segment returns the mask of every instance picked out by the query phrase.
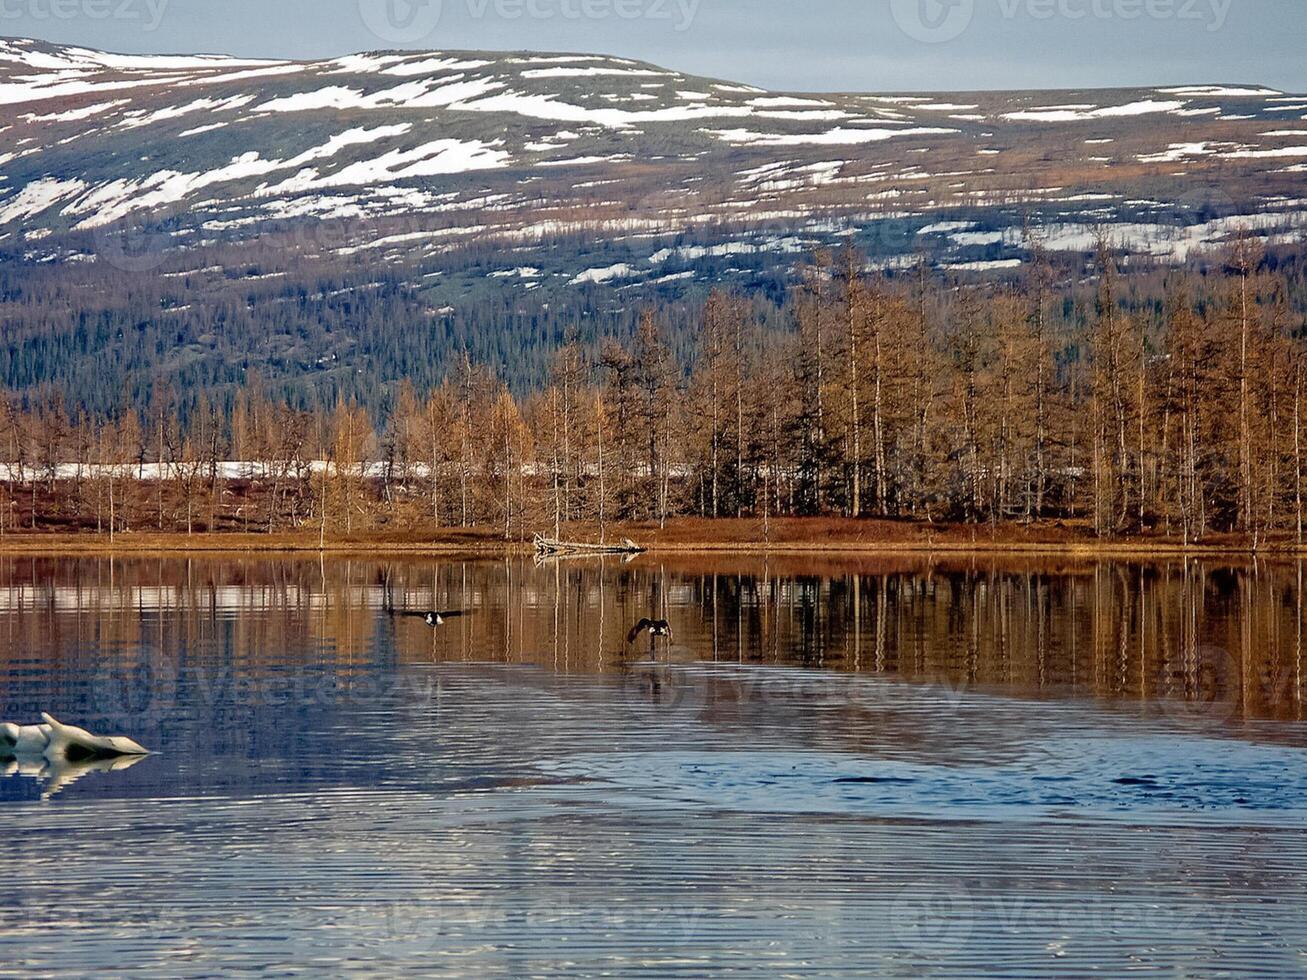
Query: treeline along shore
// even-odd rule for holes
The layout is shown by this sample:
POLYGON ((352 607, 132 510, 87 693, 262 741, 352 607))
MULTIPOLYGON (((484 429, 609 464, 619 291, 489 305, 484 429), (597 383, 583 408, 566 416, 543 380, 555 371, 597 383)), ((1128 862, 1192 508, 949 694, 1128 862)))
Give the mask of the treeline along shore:
POLYGON ((203 398, 182 414, 177 395, 159 386, 148 403, 101 418, 30 390, 0 404, 0 531, 12 542, 54 535, 273 535, 287 542, 522 543, 538 532, 595 540, 633 532, 669 545, 955 546, 977 543, 1058 546, 1137 541, 1176 547, 1293 548, 1303 545, 1307 470, 1307 332, 1285 275, 1252 239, 1240 238, 1224 253, 1169 275, 1160 295, 1141 295, 1107 242, 1100 243, 1090 298, 1064 284, 1038 249, 1019 280, 971 286, 943 281, 925 268, 889 279, 871 274, 856 252, 814 255, 785 302, 788 329, 763 328, 750 300, 720 291, 705 298, 693 349, 672 350, 655 307, 644 311, 634 337, 582 344, 572 332, 558 338, 549 383, 523 395, 511 392, 494 368, 464 356, 440 385, 423 392, 399 380, 386 410, 370 413, 349 400, 309 409, 272 397, 255 377, 221 405, 203 398))

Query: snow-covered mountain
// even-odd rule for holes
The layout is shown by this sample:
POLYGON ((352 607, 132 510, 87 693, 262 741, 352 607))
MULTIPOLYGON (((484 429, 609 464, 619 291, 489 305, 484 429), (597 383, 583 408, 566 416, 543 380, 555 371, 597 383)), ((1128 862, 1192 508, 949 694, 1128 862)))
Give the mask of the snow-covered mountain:
POLYGON ((1307 207, 1307 98, 1246 85, 1201 85, 1129 90, 896 95, 775 93, 623 59, 593 55, 462 52, 377 52, 315 62, 261 61, 214 56, 127 56, 8 38, 0 41, 0 257, 3 262, 108 262, 126 270, 203 271, 196 254, 269 246, 354 261, 398 263, 419 279, 436 273, 442 256, 481 249, 484 279, 516 287, 694 279, 698 260, 731 255, 789 255, 851 236, 880 262, 906 261, 924 249, 950 267, 981 270, 1014 265, 1022 256, 1022 227, 1040 228, 1051 248, 1087 249, 1098 225, 1139 251, 1178 258, 1245 225, 1268 236, 1297 236, 1307 207), (556 247, 561 240, 604 243, 602 248, 556 247))

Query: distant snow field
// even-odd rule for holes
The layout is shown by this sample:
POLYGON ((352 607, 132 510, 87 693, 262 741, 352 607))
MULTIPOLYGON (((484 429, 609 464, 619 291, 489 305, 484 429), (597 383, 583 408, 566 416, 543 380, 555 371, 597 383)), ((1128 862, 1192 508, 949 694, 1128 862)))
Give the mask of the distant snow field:
POLYGON ((854 238, 897 255, 928 244, 949 268, 980 273, 1014 268, 1023 249, 1022 223, 1036 218, 1051 249, 1085 250, 1099 227, 1138 252, 1174 260, 1222 243, 1240 227, 1273 241, 1301 232, 1307 131, 1294 116, 1307 112, 1307 97, 1254 85, 1205 84, 1076 93, 792 94, 697 77, 640 62, 591 54, 509 54, 437 51, 372 52, 318 61, 242 59, 216 55, 119 55, 13 38, 0 40, 0 104, 11 106, 0 126, 0 245, 25 261, 98 261, 103 249, 86 240, 121 225, 166 223, 165 250, 257 240, 267 222, 374 221, 334 246, 334 254, 425 255, 479 240, 532 244, 579 233, 620 244, 632 253, 576 260, 563 271, 541 266, 535 252, 481 274, 508 289, 556 281, 577 286, 692 281, 695 273, 661 267, 734 255, 782 254, 854 238), (1188 200, 1218 202, 1216 210, 1185 207, 1188 200))

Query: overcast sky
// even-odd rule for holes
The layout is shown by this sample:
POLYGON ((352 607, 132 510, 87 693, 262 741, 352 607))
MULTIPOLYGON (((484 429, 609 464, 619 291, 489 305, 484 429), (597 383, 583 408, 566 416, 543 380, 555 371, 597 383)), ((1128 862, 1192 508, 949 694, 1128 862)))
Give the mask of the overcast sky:
POLYGON ((250 56, 313 58, 381 48, 458 48, 592 51, 644 59, 677 69, 780 89, 894 91, 1174 84, 1204 82, 1262 83, 1297 92, 1307 91, 1307 0, 416 0, 181 0, 0 0, 0 34, 36 37, 127 52, 217 51, 250 56))

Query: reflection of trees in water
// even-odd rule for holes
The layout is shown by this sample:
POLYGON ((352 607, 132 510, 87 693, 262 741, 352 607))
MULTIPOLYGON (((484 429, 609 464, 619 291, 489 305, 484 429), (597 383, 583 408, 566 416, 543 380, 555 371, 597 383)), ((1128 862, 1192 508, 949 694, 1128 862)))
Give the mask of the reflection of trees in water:
POLYGON ((631 565, 602 561, 535 565, 516 561, 462 562, 245 558, 0 559, 0 669, 16 677, 1 696, 24 710, 19 660, 55 662, 73 687, 99 677, 103 709, 144 710, 206 671, 209 684, 282 680, 289 662, 310 673, 281 697, 341 698, 363 690, 377 669, 439 661, 479 661, 535 665, 570 674, 608 670, 649 649, 626 650, 625 631, 643 615, 670 619, 675 630, 676 658, 732 663, 794 665, 1039 695, 1071 694, 1156 704, 1182 715, 1219 720, 1232 716, 1296 718, 1302 715, 1304 569, 1300 563, 1254 563, 1237 569, 1193 560, 1146 565, 1104 562, 1029 569, 983 561, 911 562, 845 566, 824 559, 819 574, 807 574, 791 560, 781 575, 762 562, 721 562, 729 572, 643 560, 631 565), (419 620, 391 618, 386 603, 409 609, 466 608, 476 612, 433 631, 419 620))

